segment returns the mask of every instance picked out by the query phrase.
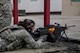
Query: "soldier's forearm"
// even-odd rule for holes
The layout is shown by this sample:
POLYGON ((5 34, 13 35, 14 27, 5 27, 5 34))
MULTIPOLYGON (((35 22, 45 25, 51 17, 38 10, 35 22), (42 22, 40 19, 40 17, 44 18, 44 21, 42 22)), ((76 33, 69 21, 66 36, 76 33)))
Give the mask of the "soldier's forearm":
POLYGON ((40 39, 37 41, 30 39, 30 41, 26 41, 29 45, 31 48, 36 48, 34 49, 38 48, 41 48, 42 44, 42 39, 40 39))

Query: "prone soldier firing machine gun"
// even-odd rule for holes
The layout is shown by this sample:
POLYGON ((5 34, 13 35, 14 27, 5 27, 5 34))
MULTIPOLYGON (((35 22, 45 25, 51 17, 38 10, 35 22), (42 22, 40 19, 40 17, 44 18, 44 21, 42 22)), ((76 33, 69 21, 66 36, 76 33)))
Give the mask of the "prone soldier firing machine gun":
MULTIPOLYGON (((68 52, 67 53, 73 53, 73 52, 80 53, 80 47, 78 47, 79 46, 80 40, 79 41, 74 39, 68 38, 66 32, 65 32, 68 28, 70 28, 70 27, 75 27, 75 25, 72 25, 72 26, 67 26, 66 23, 65 26, 60 26, 60 24, 57 23, 55 23, 55 25, 49 25, 44 28, 39 28, 34 31, 34 34, 36 38, 45 35, 47 36, 47 40, 46 41, 53 43, 56 45, 62 48, 62 45, 63 47, 68 47, 65 49, 64 50, 61 50, 61 49, 58 51, 56 50, 51 52, 45 52, 45 53, 56 53, 61 51, 64 51, 60 53, 68 52), (65 35, 65 37, 62 36, 65 35), (36 36, 39 35, 39 36, 36 36), (76 42, 78 42, 76 43, 76 42), (59 43, 57 44, 57 43, 59 43), (58 41, 58 42, 57 41, 58 41), (78 44, 77 44, 78 43, 78 44), (75 45, 76 44, 76 45, 75 45)), ((54 48, 55 48, 55 47, 54 48)))
POLYGON ((63 37, 64 34, 66 36, 66 40, 69 41, 69 40, 65 31, 66 30, 70 27, 75 27, 75 25, 69 26, 68 27, 65 23, 65 26, 60 26, 60 24, 56 23, 53 25, 49 25, 43 28, 39 28, 34 31, 34 35, 36 39, 38 36, 38 38, 43 35, 47 35, 47 40, 45 41, 52 42, 56 42, 56 40, 61 40, 63 37))

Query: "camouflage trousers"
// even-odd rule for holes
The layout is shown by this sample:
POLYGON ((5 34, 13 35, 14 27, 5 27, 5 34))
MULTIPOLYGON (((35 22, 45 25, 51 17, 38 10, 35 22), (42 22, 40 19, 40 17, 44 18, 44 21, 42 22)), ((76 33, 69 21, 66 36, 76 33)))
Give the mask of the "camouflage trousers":
POLYGON ((11 24, 12 14, 12 13, 11 0, 0 0, 0 29, 1 29, 5 27, 10 25, 11 24))

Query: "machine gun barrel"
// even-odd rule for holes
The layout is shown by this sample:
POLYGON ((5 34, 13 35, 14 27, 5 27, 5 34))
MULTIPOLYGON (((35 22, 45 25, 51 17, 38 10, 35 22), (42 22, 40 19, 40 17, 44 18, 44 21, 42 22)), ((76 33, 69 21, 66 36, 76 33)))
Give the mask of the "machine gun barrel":
POLYGON ((75 27, 75 25, 71 25, 73 26, 68 26, 68 28, 71 27, 75 27))
POLYGON ((65 24, 65 29, 72 28, 70 27, 75 27, 77 25, 66 26, 65 24))

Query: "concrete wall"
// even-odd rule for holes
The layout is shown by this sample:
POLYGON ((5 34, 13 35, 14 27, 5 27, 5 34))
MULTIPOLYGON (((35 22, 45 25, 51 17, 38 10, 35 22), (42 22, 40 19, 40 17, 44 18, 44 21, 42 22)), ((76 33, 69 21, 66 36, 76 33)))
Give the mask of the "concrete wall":
MULTIPOLYGON (((18 3, 19 8, 18 6, 19 10, 26 10, 27 14, 29 12, 44 12, 44 0, 20 0, 19 5, 18 3)), ((50 8, 51 12, 61 12, 62 10, 62 0, 52 0, 50 1, 51 3, 51 7, 50 5, 51 9, 50 8)), ((11 0, 12 2, 13 4, 13 0, 11 0)))
POLYGON ((62 15, 80 15, 80 2, 71 2, 71 0, 62 0, 62 15))

